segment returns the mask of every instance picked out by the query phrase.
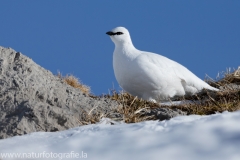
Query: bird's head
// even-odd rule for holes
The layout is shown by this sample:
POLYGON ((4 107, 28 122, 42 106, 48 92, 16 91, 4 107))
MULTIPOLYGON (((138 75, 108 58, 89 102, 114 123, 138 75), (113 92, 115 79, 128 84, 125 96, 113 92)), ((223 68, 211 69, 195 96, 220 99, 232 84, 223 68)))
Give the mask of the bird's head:
POLYGON ((127 29, 123 27, 117 27, 115 28, 110 31, 106 32, 107 36, 108 34, 112 40, 115 44, 116 45, 131 44, 132 46, 132 42, 130 36, 130 35, 127 29))

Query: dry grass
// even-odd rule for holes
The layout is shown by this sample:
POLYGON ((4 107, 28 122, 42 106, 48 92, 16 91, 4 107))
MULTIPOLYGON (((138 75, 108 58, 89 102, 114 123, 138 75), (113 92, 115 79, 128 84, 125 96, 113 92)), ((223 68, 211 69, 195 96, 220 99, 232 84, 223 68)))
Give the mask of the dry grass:
POLYGON ((240 108, 240 90, 228 90, 216 92, 208 91, 206 90, 196 95, 189 97, 185 97, 186 100, 190 100, 194 103, 190 103, 179 106, 171 106, 171 108, 177 108, 183 111, 187 112, 188 115, 192 114, 203 115, 208 115, 213 114, 217 112, 230 111, 230 112, 239 110, 240 108))
POLYGON ((140 99, 129 94, 125 92, 123 92, 119 94, 113 90, 112 95, 108 95, 108 97, 119 102, 121 105, 120 107, 119 105, 118 111, 119 113, 124 115, 124 122, 129 123, 134 123, 143 121, 148 120, 152 120, 156 118, 152 116, 146 116, 145 111, 145 110, 149 109, 158 108, 159 106, 158 104, 140 99))
POLYGON ((88 112, 84 110, 80 113, 82 114, 78 116, 82 117, 79 119, 77 119, 80 125, 85 125, 94 124, 98 122, 103 118, 106 117, 106 116, 99 112, 92 113, 90 112, 92 111, 88 112))
POLYGON ((206 81, 211 85, 218 88, 227 84, 234 83, 239 84, 240 82, 240 67, 237 68, 239 69, 233 69, 233 71, 231 71, 231 68, 226 69, 226 71, 223 71, 219 73, 218 72, 217 81, 215 81, 209 77, 208 76, 206 81))
POLYGON ((57 76, 62 79, 69 85, 75 88, 79 89, 84 93, 88 95, 90 94, 90 87, 81 83, 81 81, 76 77, 72 75, 70 75, 62 76, 60 72, 59 71, 57 76))

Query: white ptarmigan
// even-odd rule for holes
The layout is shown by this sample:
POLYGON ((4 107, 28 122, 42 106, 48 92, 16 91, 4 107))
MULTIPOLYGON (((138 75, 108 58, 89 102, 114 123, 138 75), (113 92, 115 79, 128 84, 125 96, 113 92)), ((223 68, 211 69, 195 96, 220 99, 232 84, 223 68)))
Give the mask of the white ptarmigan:
POLYGON ((123 27, 117 27, 107 32, 107 33, 115 44, 115 47, 113 55, 113 63, 114 73, 117 80, 120 86, 127 92, 134 96, 147 100, 155 102, 166 101, 175 96, 192 95, 202 90, 203 88, 211 90, 218 91, 218 89, 212 87, 203 81, 186 68, 180 64, 161 55, 149 52, 141 51, 135 48, 131 40, 130 35, 127 29, 123 27))

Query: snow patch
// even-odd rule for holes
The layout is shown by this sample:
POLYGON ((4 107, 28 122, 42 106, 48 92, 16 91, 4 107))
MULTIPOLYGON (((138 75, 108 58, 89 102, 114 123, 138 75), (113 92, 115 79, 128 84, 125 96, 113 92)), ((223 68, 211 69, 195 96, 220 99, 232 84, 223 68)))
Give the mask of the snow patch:
MULTIPOLYGON (((44 152, 47 153, 69 153, 73 152, 82 155, 83 153, 87 155, 87 159, 95 160, 103 159, 108 160, 137 159, 144 160, 148 159, 155 160, 163 159, 172 160, 178 159, 191 160, 213 159, 224 160, 226 159, 231 160, 240 159, 240 154, 239 150, 240 146, 240 111, 231 113, 227 112, 206 116, 193 115, 189 116, 182 116, 159 122, 160 121, 147 121, 139 123, 130 124, 118 123, 112 124, 111 120, 103 119, 101 123, 73 128, 65 131, 57 132, 37 132, 26 135, 13 137, 8 139, 0 140, 0 153, 31 153, 29 152, 40 153, 44 152)), ((76 159, 72 157, 64 159, 76 159)), ((43 157, 37 159, 47 159, 43 157)))

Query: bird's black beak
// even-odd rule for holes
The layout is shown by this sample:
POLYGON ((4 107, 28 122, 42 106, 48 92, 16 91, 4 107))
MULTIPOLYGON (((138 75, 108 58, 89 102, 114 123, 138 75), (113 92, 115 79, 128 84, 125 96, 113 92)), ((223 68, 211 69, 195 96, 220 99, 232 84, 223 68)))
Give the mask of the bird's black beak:
POLYGON ((106 34, 110 36, 114 35, 114 33, 110 31, 106 32, 106 34))

